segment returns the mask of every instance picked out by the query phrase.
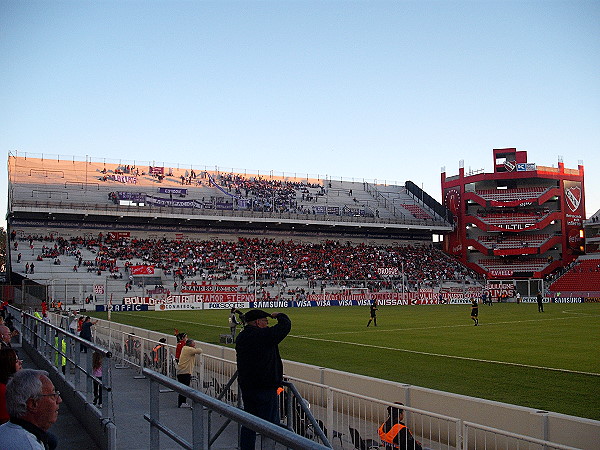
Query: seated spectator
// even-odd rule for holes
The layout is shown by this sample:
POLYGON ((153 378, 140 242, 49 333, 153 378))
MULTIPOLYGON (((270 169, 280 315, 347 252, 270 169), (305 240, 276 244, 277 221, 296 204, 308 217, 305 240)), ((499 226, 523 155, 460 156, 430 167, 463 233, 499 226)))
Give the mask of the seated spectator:
POLYGON ((385 449, 418 450, 422 450, 421 444, 413 438, 412 434, 406 425, 402 422, 404 418, 404 411, 401 407, 403 403, 395 402, 399 407, 388 406, 388 417, 384 423, 378 428, 378 433, 385 449))

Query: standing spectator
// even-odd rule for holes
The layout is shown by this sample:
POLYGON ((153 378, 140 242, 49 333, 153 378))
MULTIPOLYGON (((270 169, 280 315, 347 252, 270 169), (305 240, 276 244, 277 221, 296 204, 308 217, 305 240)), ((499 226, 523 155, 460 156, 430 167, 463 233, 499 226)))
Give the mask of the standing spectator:
POLYGON ((78 324, 77 311, 73 311, 73 314, 72 319, 69 325, 69 331, 73 334, 77 334, 78 324))
POLYGON ((369 327, 371 323, 372 322, 373 322, 375 327, 377 326, 376 315, 376 311, 378 310, 377 305, 377 301, 373 300, 372 304, 370 306, 370 318, 367 324, 367 327, 369 327))
POLYGON ((15 374, 6 386, 6 403, 11 420, 0 426, 0 449, 45 449, 54 450, 57 446, 57 438, 47 431, 56 421, 58 417, 59 406, 62 402, 59 392, 55 388, 46 371, 27 369, 23 369, 15 374))
POLYGON ((176 347, 176 351, 175 356, 176 362, 179 362, 179 360, 181 353, 182 349, 185 345, 187 341, 187 334, 182 332, 183 333, 176 333, 176 335, 178 342, 176 347))
POLYGON ((22 360, 19 359, 15 349, 4 348, 0 350, 0 424, 7 422, 10 419, 6 405, 6 400, 5 396, 6 390, 6 385, 11 377, 18 371, 22 369, 22 360))
POLYGON ((540 291, 538 291, 537 296, 538 312, 544 312, 543 301, 543 297, 540 291))
MULTIPOLYGON (((191 377, 195 367, 195 355, 203 353, 201 348, 196 349, 194 340, 188 339, 182 349, 179 360, 177 372, 177 380, 184 385, 189 386, 191 381, 191 377)), ((180 394, 178 395, 178 407, 185 407, 189 408, 192 406, 186 402, 186 397, 180 394)))
POLYGON ((55 337, 55 348, 63 353, 61 354, 57 351, 55 355, 55 366, 61 368, 63 375, 66 375, 66 353, 67 349, 66 344, 66 339, 64 339, 64 336, 59 337, 57 334, 55 337))
POLYGON ((166 375, 167 357, 166 338, 160 338, 159 343, 153 348, 151 353, 152 357, 152 361, 154 368, 164 375, 166 375))
MULTIPOLYGON (((384 444, 384 449, 418 450, 422 450, 421 444, 413 438, 412 434, 406 425, 402 422, 404 418, 404 412, 402 408, 398 407, 388 406, 388 417, 384 423, 379 427, 378 432, 380 438, 384 444)), ((403 406, 402 403, 397 402, 396 404, 403 406)))
POLYGON ((233 341, 235 341, 235 338, 237 325, 241 325, 240 324, 237 320, 236 313, 239 311, 235 307, 231 308, 230 313, 228 320, 229 325, 232 338, 233 341))
POLYGON ((102 372, 103 354, 95 350, 92 356, 92 375, 100 381, 93 380, 93 390, 94 394, 93 403, 95 405, 102 406, 102 386, 101 382, 103 373, 102 372))
POLYGON ((478 303, 476 299, 472 297, 471 308, 471 318, 474 322, 474 325, 477 326, 478 324, 478 303))
MULTIPOLYGON (((238 373, 238 382, 241 390, 245 411, 275 424, 280 422, 277 390, 281 385, 283 378, 283 366, 279 351, 278 345, 289 333, 291 329, 291 321, 285 313, 270 313, 257 309, 248 311, 245 315, 246 326, 240 333, 236 341, 236 349, 238 373), (267 326, 269 317, 277 319, 277 324, 272 327, 267 326)), ((240 438, 240 446, 242 450, 254 449, 257 432, 242 426, 240 438)))
MULTIPOLYGON (((89 341, 92 342, 92 326, 98 322, 97 320, 92 322, 90 317, 88 315, 82 323, 80 334, 79 333, 80 337, 89 341)), ((81 343, 81 351, 87 354, 87 346, 81 343)))

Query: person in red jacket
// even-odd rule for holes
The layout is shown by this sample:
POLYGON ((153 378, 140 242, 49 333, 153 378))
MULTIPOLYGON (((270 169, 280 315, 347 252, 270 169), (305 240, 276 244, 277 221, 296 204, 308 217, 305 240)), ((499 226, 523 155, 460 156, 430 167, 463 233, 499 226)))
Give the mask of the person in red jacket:
POLYGON ((187 334, 182 332, 177 334, 177 338, 178 342, 176 348, 175 358, 178 363, 181 353, 182 349, 186 344, 187 338, 187 334))
POLYGON ((10 418, 7 410, 5 394, 6 390, 6 385, 11 376, 22 368, 22 360, 19 359, 15 350, 11 348, 4 348, 0 350, 0 424, 7 422, 10 418))
POLYGON ((406 425, 402 422, 404 418, 404 410, 399 406, 403 406, 403 403, 395 402, 399 407, 388 406, 388 419, 379 427, 378 432, 385 448, 389 450, 393 449, 410 450, 422 450, 421 444, 413 438, 412 434, 406 425))

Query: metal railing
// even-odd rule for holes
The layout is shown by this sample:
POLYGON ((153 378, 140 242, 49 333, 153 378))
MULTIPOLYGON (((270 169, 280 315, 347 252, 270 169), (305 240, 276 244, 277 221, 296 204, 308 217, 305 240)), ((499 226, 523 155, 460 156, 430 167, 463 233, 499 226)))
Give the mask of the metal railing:
POLYGON ((72 408, 76 409, 83 404, 87 404, 79 419, 96 425, 96 429, 89 432, 97 439, 103 442, 103 447, 111 449, 116 447, 116 427, 114 423, 114 414, 111 383, 112 353, 105 348, 69 332, 59 326, 40 319, 29 313, 9 306, 9 311, 15 318, 15 324, 20 333, 19 337, 23 345, 40 367, 52 372, 56 386, 60 386, 62 399, 72 408), (93 375, 92 361, 94 352, 103 358, 101 379, 93 375))
MULTIPOLYGON (((387 408, 396 404, 321 384, 292 377, 286 377, 298 390, 300 396, 310 404, 310 409, 320 427, 324 432, 334 448, 345 448, 363 444, 357 441, 359 436, 364 442, 380 442, 377 430, 381 424, 385 422, 388 416, 387 408)), ((411 431, 417 440, 422 441, 427 446, 433 446, 437 449, 454 449, 461 448, 461 419, 430 412, 407 406, 403 406, 405 418, 404 423, 411 431)))
POLYGON ((465 421, 463 424, 463 429, 464 449, 473 448, 492 449, 490 450, 503 449, 525 449, 530 450, 534 449, 547 450, 555 449, 558 450, 578 450, 574 447, 559 444, 548 441, 505 431, 465 421))
POLYGON ((161 449, 160 440, 160 433, 164 434, 184 448, 189 449, 210 449, 209 436, 205 428, 205 415, 203 409, 215 412, 238 425, 247 427, 257 432, 264 438, 268 438, 289 448, 301 450, 323 450, 328 448, 310 440, 287 429, 273 424, 248 413, 238 408, 225 403, 149 369, 143 369, 142 374, 150 380, 150 413, 143 416, 150 424, 150 450, 157 450, 161 449), (160 420, 160 385, 185 396, 192 402, 192 419, 190 424, 192 432, 192 442, 188 441, 160 420))

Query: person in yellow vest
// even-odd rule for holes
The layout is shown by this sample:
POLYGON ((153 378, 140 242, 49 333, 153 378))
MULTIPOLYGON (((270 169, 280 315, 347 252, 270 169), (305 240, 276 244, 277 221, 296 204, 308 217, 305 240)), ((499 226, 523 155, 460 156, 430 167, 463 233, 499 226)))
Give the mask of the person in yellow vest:
POLYGON ((60 353, 56 352, 55 357, 55 367, 61 367, 61 369, 64 376, 66 372, 66 361, 67 363, 66 356, 66 349, 67 351, 66 344, 66 340, 63 338, 59 339, 58 335, 55 338, 55 348, 60 350, 62 352, 62 356, 60 353), (60 346, 59 344, 60 341, 60 346))
POLYGON ((404 418, 403 403, 395 402, 399 407, 389 406, 387 407, 388 417, 384 423, 379 427, 378 432, 380 438, 383 443, 385 449, 422 450, 423 448, 420 443, 413 438, 412 434, 406 425, 402 422, 404 418))

